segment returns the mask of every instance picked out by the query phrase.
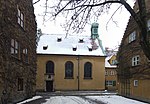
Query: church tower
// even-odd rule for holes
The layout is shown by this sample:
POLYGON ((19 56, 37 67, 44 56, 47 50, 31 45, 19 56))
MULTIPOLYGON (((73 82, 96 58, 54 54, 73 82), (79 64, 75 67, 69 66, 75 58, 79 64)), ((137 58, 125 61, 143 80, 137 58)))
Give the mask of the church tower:
POLYGON ((92 23, 91 30, 91 38, 94 40, 99 37, 98 32, 98 28, 99 24, 97 23, 92 23))
POLYGON ((92 22, 91 29, 91 37, 93 46, 91 47, 95 47, 94 44, 96 39, 97 39, 100 47, 103 53, 105 54, 104 47, 103 49, 102 43, 102 39, 101 41, 98 34, 98 30, 99 24, 94 22, 93 24, 92 22))

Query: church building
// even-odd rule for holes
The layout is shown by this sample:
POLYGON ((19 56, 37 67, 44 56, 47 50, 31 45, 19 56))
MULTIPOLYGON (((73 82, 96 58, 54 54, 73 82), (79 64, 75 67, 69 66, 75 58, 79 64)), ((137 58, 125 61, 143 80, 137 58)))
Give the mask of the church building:
POLYGON ((64 90, 62 91, 69 90, 104 90, 105 88, 105 54, 101 43, 102 43, 98 35, 98 23, 93 23, 91 29, 91 36, 90 36, 68 35, 67 37, 64 35, 53 35, 43 34, 40 38, 38 43, 37 52, 37 76, 36 89, 39 91, 59 91, 64 90))

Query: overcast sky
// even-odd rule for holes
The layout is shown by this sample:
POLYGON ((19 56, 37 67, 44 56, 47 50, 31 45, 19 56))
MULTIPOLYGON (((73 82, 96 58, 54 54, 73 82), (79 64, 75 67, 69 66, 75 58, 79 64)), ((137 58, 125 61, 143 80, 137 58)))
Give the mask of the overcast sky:
MULTIPOLYGON (((113 17, 114 20, 117 21, 117 27, 116 24, 112 22, 114 21, 110 21, 108 25, 108 27, 106 30, 106 25, 111 16, 114 12, 118 6, 119 5, 114 4, 109 12, 109 14, 105 14, 99 17, 99 20, 97 21, 99 24, 99 34, 100 38, 102 41, 103 47, 108 47, 113 49, 120 44, 122 38, 128 21, 129 19, 130 14, 129 13, 124 7, 117 12, 113 17)), ((62 30, 64 30, 60 25, 64 22, 62 17, 60 17, 54 21, 48 21, 43 24, 43 16, 42 16, 44 11, 43 4, 43 0, 40 1, 40 2, 34 5, 35 9, 36 21, 37 19, 38 28, 41 28, 43 33, 52 34, 65 34, 65 31, 62 30)), ((90 25, 91 24, 87 25, 82 34, 83 35, 91 35, 90 29, 90 25)), ((127 1, 133 8, 134 1, 135 0, 127 0, 127 1)), ((93 22, 94 22, 94 20, 90 20, 93 22)), ((32 0, 34 1, 36 0, 32 0)))

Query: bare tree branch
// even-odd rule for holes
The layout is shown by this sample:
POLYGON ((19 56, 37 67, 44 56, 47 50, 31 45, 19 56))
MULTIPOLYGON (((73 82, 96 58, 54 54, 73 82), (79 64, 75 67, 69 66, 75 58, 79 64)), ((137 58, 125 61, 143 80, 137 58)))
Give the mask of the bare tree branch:
MULTIPOLYGON (((96 21, 101 14, 103 12, 109 10, 110 6, 114 3, 123 4, 127 2, 122 2, 122 0, 110 0, 108 1, 104 0, 106 1, 100 0, 83 0, 77 1, 79 0, 73 0, 65 1, 66 2, 68 3, 64 3, 64 1, 65 0, 60 0, 58 3, 58 5, 54 7, 54 6, 50 8, 54 8, 55 10, 53 15, 52 13, 52 17, 55 18, 56 18, 61 12, 64 16, 65 12, 69 12, 68 14, 67 15, 69 14, 70 18, 69 20, 67 16, 66 19, 68 20, 66 24, 69 24, 65 26, 67 33, 69 32, 67 31, 73 30, 73 32, 77 32, 78 33, 82 30, 83 30, 86 25, 90 20, 92 17, 97 18, 96 21), (70 12, 68 11, 72 11, 70 12), (93 15, 94 13, 94 17, 93 15)), ((116 12, 112 15, 111 20, 113 20, 113 18, 112 18, 116 12)), ((116 21, 112 21, 116 24, 117 24, 116 21)))
POLYGON ((33 3, 33 5, 41 1, 39 0, 37 0, 37 1, 33 3))
MULTIPOLYGON (((65 6, 58 11, 55 15, 55 17, 67 7, 72 1, 73 0, 70 0, 65 6)), ((59 4, 60 6, 60 3, 59 4)))
MULTIPOLYGON (((143 11, 147 11, 145 9, 145 0, 137 0, 138 4, 139 4, 140 16, 138 16, 128 3, 127 4, 126 0, 56 0, 59 2, 54 6, 50 7, 50 11, 52 11, 52 12, 48 12, 46 7, 45 16, 49 13, 51 13, 50 16, 51 17, 55 18, 60 16, 62 14, 66 19, 65 25, 62 26, 66 29, 67 33, 70 31, 73 33, 73 32, 77 32, 77 33, 81 32, 88 22, 94 18, 98 19, 99 16, 103 14, 101 13, 108 12, 112 4, 119 4, 124 6, 129 12, 136 22, 138 26, 141 30, 141 43, 140 43, 146 56, 150 59, 150 44, 148 40, 148 35, 147 31, 145 15, 143 14, 147 14, 143 11)), ((108 24, 111 19, 116 25, 116 21, 113 20, 113 17, 117 10, 112 15, 110 19, 107 23, 108 24)))
MULTIPOLYGON (((107 31, 108 23, 112 20, 113 20, 113 17, 116 13, 122 6, 123 5, 120 5, 111 16, 106 25, 106 29, 107 31)), ((115 23, 117 27, 117 23, 113 21, 115 23)))

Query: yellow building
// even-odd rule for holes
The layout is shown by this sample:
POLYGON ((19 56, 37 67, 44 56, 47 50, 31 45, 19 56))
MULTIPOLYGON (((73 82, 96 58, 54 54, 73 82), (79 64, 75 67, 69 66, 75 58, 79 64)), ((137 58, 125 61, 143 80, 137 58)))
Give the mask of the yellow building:
POLYGON ((111 52, 111 54, 106 57, 105 62, 105 83, 106 87, 105 85, 106 89, 107 90, 111 90, 116 91, 117 89, 117 73, 116 69, 117 71, 116 60, 116 52, 111 52))
POLYGON ((102 50, 99 45, 99 40, 91 38, 92 37, 86 36, 81 36, 83 37, 77 36, 69 36, 65 37, 64 35, 42 35, 39 41, 37 51, 37 78, 36 89, 39 91, 47 91, 68 90, 104 90, 105 88, 105 56, 102 50))
POLYGON ((82 56, 64 55, 48 55, 38 54, 38 60, 37 65, 38 63, 37 80, 37 90, 49 91, 58 90, 101 90, 105 89, 105 85, 104 66, 104 58, 106 57, 87 56, 82 56), (48 67, 51 67, 53 70, 52 74, 48 72, 48 67), (85 70, 91 71, 89 72, 91 73, 87 72, 86 74, 85 70), (54 67, 48 66, 48 65, 48 64, 53 66, 54 67), (66 69, 69 68, 71 69, 66 69), (46 67, 47 65, 47 69, 46 67))
POLYGON ((39 40, 37 51, 37 81, 36 85, 37 90, 44 91, 65 90, 104 90, 105 88, 105 56, 103 52, 104 52, 101 42, 98 35, 98 25, 97 23, 93 23, 91 29, 91 37, 87 36, 67 36, 67 37, 63 35, 42 35, 39 40))

